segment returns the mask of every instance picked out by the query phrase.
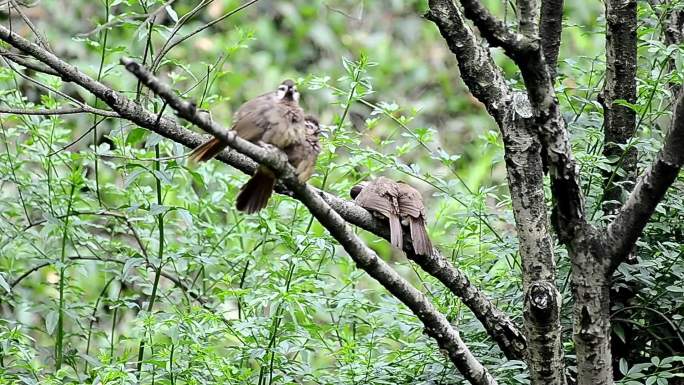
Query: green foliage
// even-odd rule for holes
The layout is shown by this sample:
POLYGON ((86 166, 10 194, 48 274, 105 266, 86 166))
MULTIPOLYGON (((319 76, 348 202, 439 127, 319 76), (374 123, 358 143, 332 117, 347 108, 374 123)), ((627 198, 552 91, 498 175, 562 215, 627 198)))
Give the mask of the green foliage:
MULTIPOLYGON (((248 177, 214 160, 193 169, 184 160, 187 149, 122 120, 81 115, 49 116, 1 115, 0 160, 0 383, 217 384, 456 384, 463 380, 409 311, 361 271, 297 201, 277 195, 259 215, 245 216, 233 210, 234 197, 248 177)), ((322 150, 312 184, 344 198, 356 182, 381 175, 409 181, 421 190, 429 205, 429 231, 438 248, 509 315, 521 324, 521 284, 517 243, 503 165, 503 153, 496 126, 457 78, 455 62, 433 25, 420 18, 424 2, 294 1, 258 2, 174 46, 162 60, 154 61, 168 44, 238 7, 238 0, 216 0, 191 17, 192 2, 176 2, 147 18, 167 1, 110 0, 97 2, 40 1, 44 13, 34 20, 56 50, 82 70, 134 98, 153 111, 172 115, 117 64, 122 55, 157 64, 157 72, 226 127, 241 102, 270 90, 287 76, 299 81, 303 106, 324 124, 322 150)), ((602 110, 596 99, 605 73, 598 6, 569 5, 558 90, 580 164, 589 211, 601 222, 602 172, 618 161, 602 157, 602 110)), ((672 326, 667 339, 682 331, 682 219, 684 200, 681 182, 662 205, 637 250, 638 263, 619 268, 626 281, 638 283, 634 306, 647 310, 631 315, 642 328, 658 334, 672 326), (649 329, 654 318, 663 322, 649 329)), ((667 67, 669 57, 681 67, 681 47, 665 47, 657 40, 662 27, 653 9, 641 6, 639 100, 634 106, 641 122, 635 141, 642 170, 658 149, 672 98, 668 84, 682 84, 681 72, 667 67)), ((419 287, 458 328, 467 344, 502 384, 527 384, 524 363, 506 360, 470 312, 446 289, 374 235, 362 233, 363 239, 415 286, 419 287)), ((0 67, 0 96, 3 107, 52 109, 71 105, 58 91, 101 108, 86 92, 49 75, 31 74, 53 91, 35 86, 7 67, 0 67)), ((629 367, 663 356, 662 362, 638 370, 662 377, 677 358, 654 338, 640 356, 630 357, 629 367)), ((562 280, 570 267, 562 250, 558 250, 562 280)), ((498 55, 513 83, 519 82, 516 70, 498 55)), ((492 7, 501 14, 511 11, 492 7)))

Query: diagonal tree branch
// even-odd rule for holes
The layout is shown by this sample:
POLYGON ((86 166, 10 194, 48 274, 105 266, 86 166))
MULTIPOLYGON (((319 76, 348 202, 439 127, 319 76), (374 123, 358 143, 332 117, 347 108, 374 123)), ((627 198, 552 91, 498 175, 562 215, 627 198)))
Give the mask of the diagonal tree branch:
MULTIPOLYGON (((71 80, 106 102, 125 119, 159 134, 164 137, 191 148, 196 147, 205 142, 207 138, 186 129, 174 120, 151 112, 84 74, 74 67, 39 47, 12 33, 0 26, 0 39, 5 40, 16 48, 37 59, 54 71, 56 76, 71 80)), ((431 258, 416 257, 410 247, 410 242, 405 242, 407 255, 428 272, 433 272, 439 280, 464 302, 481 322, 507 357, 514 359, 523 359, 525 350, 525 340, 515 323, 500 310, 478 289, 472 286, 465 275, 454 266, 435 249, 431 258)), ((387 224, 380 221, 355 204, 323 191, 318 191, 319 195, 348 222, 389 240, 389 230, 387 224)), ((253 174, 258 164, 248 157, 229 149, 218 155, 217 159, 249 175, 253 174)), ((282 194, 293 195, 291 190, 279 183, 275 190, 282 194)), ((492 110, 500 111, 501 106, 493 106, 492 110)))
MULTIPOLYGON (((464 10, 464 15, 473 22, 487 42, 492 46, 503 48, 509 56, 513 55, 518 56, 531 49, 532 42, 522 34, 513 31, 500 20, 490 13, 488 9, 478 0, 460 0, 464 10)), ((439 6, 448 6, 446 3, 439 6)), ((448 4, 454 8, 456 7, 452 4, 448 4)))
MULTIPOLYGON (((37 59, 57 72, 58 76, 76 83, 107 103, 112 110, 117 112, 122 117, 177 142, 193 148, 206 141, 206 137, 194 133, 182 127, 173 119, 155 114, 143 108, 112 89, 80 72, 76 67, 72 66, 45 50, 0 26, 0 38, 21 51, 37 59)), ((314 194, 323 198, 348 221, 368 230, 378 233, 387 233, 387 226, 374 218, 366 211, 351 203, 324 192, 313 190, 314 194)), ((473 312, 482 320, 482 314, 502 314, 482 293, 471 286, 460 271, 453 269, 452 280, 447 286, 458 295, 460 289, 462 294, 472 296, 473 299, 463 302, 473 304, 485 304, 480 307, 472 307, 473 312)), ((222 161, 248 174, 253 173, 257 164, 251 159, 233 150, 226 150, 217 157, 222 161)), ((502 325, 496 325, 495 328, 506 331, 507 335, 520 335, 515 326, 508 318, 501 318, 502 325)), ((434 253, 430 263, 439 264, 449 273, 450 266, 439 253, 434 253)), ((292 195, 293 191, 282 185, 277 186, 279 192, 292 195)), ((507 342, 496 341, 505 353, 507 342)), ((524 339, 516 342, 510 346, 519 346, 524 343, 524 339)), ((467 349, 460 353, 472 358, 467 349)))
POLYGON ((511 92, 505 81, 502 71, 494 62, 488 49, 482 46, 471 29, 466 23, 460 10, 455 6, 451 0, 429 0, 429 9, 425 17, 436 24, 450 49, 457 56, 460 74, 473 96, 485 105, 489 113, 495 120, 500 127, 506 127, 505 122, 510 119, 510 112, 511 92))
POLYGON ((675 108, 669 133, 666 137, 662 148, 651 165, 641 177, 631 194, 614 219, 608 227, 608 242, 612 247, 609 264, 611 273, 627 257, 654 212, 657 205, 663 198, 667 190, 677 178, 679 172, 684 165, 684 92, 680 92, 675 108))
POLYGON ((44 116, 55 115, 65 115, 86 113, 90 113, 96 115, 108 117, 119 117, 117 113, 88 106, 84 104, 82 107, 67 107, 51 109, 35 109, 13 108, 6 108, 0 107, 0 114, 27 115, 40 115, 44 116))
POLYGON ((60 75, 54 70, 46 66, 39 64, 27 59, 21 55, 16 54, 5 50, 0 47, 0 56, 4 57, 24 67, 35 71, 44 73, 56 76, 60 75))
POLYGON ((293 191, 294 197, 302 202, 319 222, 329 231, 361 269, 365 271, 414 312, 424 324, 428 335, 434 338, 442 349, 446 350, 451 360, 467 380, 474 384, 496 384, 495 380, 471 353, 461 339, 457 330, 451 326, 444 315, 437 310, 421 292, 416 289, 381 259, 356 236, 341 216, 330 207, 312 187, 299 182, 294 170, 289 164, 284 154, 279 151, 266 150, 237 136, 235 132, 228 130, 214 122, 205 114, 200 114, 193 103, 182 100, 166 85, 162 83, 140 64, 129 59, 122 59, 122 64, 144 84, 160 97, 183 118, 189 121, 218 138, 237 151, 274 170, 284 184, 293 191))

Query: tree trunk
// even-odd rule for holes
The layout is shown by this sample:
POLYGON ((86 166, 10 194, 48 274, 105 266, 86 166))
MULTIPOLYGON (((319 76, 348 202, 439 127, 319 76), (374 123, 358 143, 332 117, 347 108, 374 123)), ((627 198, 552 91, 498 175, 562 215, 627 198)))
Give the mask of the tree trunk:
MULTIPOLYGON (((524 306, 523 311, 528 348, 528 362, 532 384, 565 384, 560 318, 561 297, 555 285, 556 269, 545 201, 543 178, 544 174, 541 158, 541 144, 537 135, 532 134, 532 116, 524 117, 516 114, 510 127, 503 129, 503 135, 507 173, 517 231, 520 242, 519 246, 522 262, 523 276, 524 306)), ((524 113, 527 102, 525 94, 516 93, 513 100, 520 101, 514 110, 524 113)))
POLYGON ((572 290, 575 302, 573 312, 573 336, 575 344, 578 367, 577 385, 609 385, 613 383, 610 337, 610 323, 609 290, 610 286, 607 250, 599 239, 595 230, 587 226, 579 232, 569 247, 569 251, 572 262, 572 290))

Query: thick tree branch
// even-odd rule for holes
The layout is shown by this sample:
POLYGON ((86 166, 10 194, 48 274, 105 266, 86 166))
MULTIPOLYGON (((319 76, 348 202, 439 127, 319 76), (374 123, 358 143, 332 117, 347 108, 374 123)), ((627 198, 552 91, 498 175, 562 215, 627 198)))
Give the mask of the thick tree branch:
MULTIPOLYGON (((505 51, 521 70, 535 119, 529 127, 541 134, 542 144, 545 150, 542 154, 542 158, 548 161, 554 199, 556 203, 554 215, 557 223, 563 223, 563 226, 556 226, 561 240, 566 243, 570 241, 577 230, 585 226, 584 199, 580 188, 578 171, 572 153, 563 118, 560 112, 553 85, 553 79, 545 61, 545 56, 539 43, 539 36, 532 35, 523 37, 529 42, 521 50, 505 51)), ((450 25, 451 29, 466 28, 458 10, 450 1, 434 1, 440 10, 454 20, 451 24, 461 24, 456 27, 450 25)), ((534 19, 539 10, 532 0, 520 4, 528 10, 525 17, 534 19)), ((456 34, 446 35, 442 33, 450 45, 458 46, 464 44, 457 39, 465 39, 465 34, 456 34)), ((464 6, 483 8, 478 1, 466 0, 464 6)), ((483 18, 473 18, 475 25, 484 24, 483 18)), ((462 60, 469 56, 451 49, 462 60)), ((505 126, 505 119, 497 120, 500 126, 505 126)), ((529 28, 528 33, 534 33, 537 28, 529 28)), ((486 105, 487 101, 481 100, 486 105)))
POLYGON ((540 3, 539 0, 517 0, 519 19, 519 26, 522 33, 525 37, 536 40, 539 36, 540 3))
POLYGON ((658 204, 663 198, 667 190, 676 179, 679 172, 684 165, 684 92, 680 92, 676 105, 669 133, 666 137, 662 148, 654 161, 642 176, 627 200, 608 227, 608 243, 612 248, 609 272, 612 272, 627 256, 649 220, 658 204))
POLYGON ((636 148, 632 147, 627 149, 622 148, 635 133, 636 119, 635 110, 615 102, 620 99, 632 103, 636 103, 637 31, 637 0, 606 0, 605 5, 605 11, 607 24, 606 31, 606 77, 603 91, 600 97, 604 110, 604 155, 614 162, 614 170, 605 174, 604 192, 602 201, 606 202, 606 211, 611 214, 618 209, 623 200, 623 191, 631 191, 636 178, 637 154, 636 148))
POLYGON ((425 17, 436 24, 449 47, 457 58, 460 74, 473 96, 485 105, 489 113, 496 121, 500 127, 506 127, 505 122, 510 115, 510 105, 511 101, 510 90, 506 83, 501 70, 493 61, 488 48, 482 46, 471 29, 466 23, 460 10, 453 4, 452 0, 429 0, 429 9, 425 17))
POLYGON ((542 0, 540 23, 540 38, 543 51, 548 70, 552 79, 556 77, 557 62, 561 40, 563 12, 563 0, 542 0))
MULTIPOLYGON (((553 246, 549 226, 544 193, 544 172, 541 159, 541 147, 539 137, 529 128, 532 124, 532 117, 525 118, 521 117, 516 120, 503 138, 508 181, 518 237, 523 271, 523 287, 525 295, 523 312, 529 348, 527 359, 532 384, 564 384, 564 370, 560 318, 561 296, 556 287, 556 270, 553 246)), ((525 97, 524 93, 517 93, 521 98, 525 97)))
MULTIPOLYGON (((502 48, 510 55, 518 56, 530 49, 531 41, 523 35, 513 31, 500 20, 490 13, 488 9, 477 0, 460 0, 464 10, 464 15, 473 22, 487 42, 492 46, 502 48)), ((451 7, 456 7, 450 2, 451 7)))
POLYGON ((313 188, 306 184, 300 183, 293 169, 288 163, 286 157, 278 151, 266 150, 237 136, 235 132, 227 130, 211 120, 206 114, 199 114, 194 105, 181 99, 167 86, 154 77, 148 70, 132 60, 122 59, 122 64, 144 84, 160 97, 183 118, 189 121, 218 138, 234 149, 267 166, 276 172, 280 179, 309 210, 312 214, 331 234, 341 245, 358 266, 379 282, 390 292, 412 310, 425 326, 426 333, 436 340, 441 348, 446 350, 451 360, 467 380, 474 384, 496 384, 495 380, 471 353, 461 339, 457 330, 453 328, 444 315, 437 310, 421 292, 416 289, 381 259, 356 236, 341 216, 330 207, 313 188))

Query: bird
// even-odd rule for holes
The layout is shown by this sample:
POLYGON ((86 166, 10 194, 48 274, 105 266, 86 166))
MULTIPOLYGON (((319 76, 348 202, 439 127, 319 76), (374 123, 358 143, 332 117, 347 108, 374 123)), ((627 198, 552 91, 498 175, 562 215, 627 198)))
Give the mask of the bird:
MULTIPOLYGON (((288 158, 288 162, 295 168, 295 172, 300 182, 304 183, 310 178, 314 171, 317 157, 320 150, 319 140, 320 128, 318 120, 311 116, 306 116, 304 121, 307 133, 304 139, 288 146, 283 149, 288 158)), ((256 173, 241 189, 236 199, 236 208, 240 211, 244 211, 250 214, 258 211, 265 207, 272 193, 276 178, 274 173, 266 167, 260 166, 256 173)))
POLYGON ((432 252, 432 244, 426 230, 426 215, 424 203, 420 192, 411 186, 401 181, 397 182, 385 177, 380 177, 369 182, 363 182, 351 188, 350 195, 358 205, 366 209, 376 216, 388 219, 390 227, 390 243, 399 249, 403 249, 403 231, 402 226, 409 226, 413 250, 418 255, 429 256, 432 252))
MULTIPOLYGON (((306 140, 306 127, 304 110, 299 106, 300 95, 294 82, 288 79, 282 82, 276 90, 256 97, 246 102, 239 107, 234 116, 232 129, 241 138, 263 146, 273 146, 281 150, 306 140)), ((275 181, 275 175, 273 171, 264 166, 259 166, 254 174, 246 184, 242 186, 236 200, 236 209, 251 214, 257 212, 265 207, 271 195, 275 181)), ((215 137, 191 151, 190 162, 202 162, 211 159, 226 148, 227 144, 215 137)))
POLYGON ((304 183, 310 178, 315 170, 316 161, 321 149, 319 142, 319 136, 321 132, 320 125, 317 119, 310 115, 305 116, 305 123, 307 130, 305 140, 294 144, 285 148, 285 152, 288 158, 288 162, 293 166, 300 182, 304 183))

